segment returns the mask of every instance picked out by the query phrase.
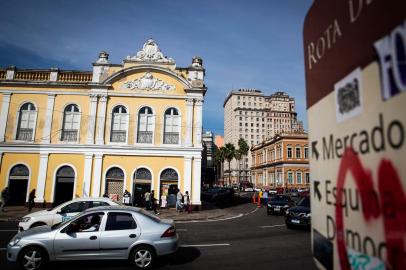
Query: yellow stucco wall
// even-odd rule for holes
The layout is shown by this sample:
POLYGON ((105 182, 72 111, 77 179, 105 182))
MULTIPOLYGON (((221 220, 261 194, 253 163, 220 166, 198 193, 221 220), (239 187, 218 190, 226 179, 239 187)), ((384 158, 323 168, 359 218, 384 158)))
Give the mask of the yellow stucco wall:
POLYGON ((37 186, 38 173, 39 165, 39 154, 32 154, 24 153, 20 154, 14 153, 5 153, 2 158, 0 169, 0 184, 1 190, 7 185, 8 181, 8 175, 11 168, 18 164, 22 164, 27 165, 30 171, 29 188, 30 191, 37 186))

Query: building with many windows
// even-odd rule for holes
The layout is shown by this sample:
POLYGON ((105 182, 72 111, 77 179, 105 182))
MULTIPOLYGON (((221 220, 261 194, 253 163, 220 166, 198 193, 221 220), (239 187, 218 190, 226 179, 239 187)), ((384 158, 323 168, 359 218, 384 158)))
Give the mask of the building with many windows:
POLYGON ((256 186, 274 188, 309 188, 310 181, 309 164, 309 158, 308 135, 304 133, 282 133, 284 134, 274 136, 273 138, 255 146, 251 149, 253 164, 251 168, 253 181, 256 186))
POLYGON ((137 204, 145 190, 155 190, 158 198, 169 199, 178 187, 184 192, 189 190, 193 205, 200 205, 202 134, 202 106, 206 88, 204 82, 205 71, 201 57, 194 57, 189 67, 176 67, 174 59, 165 57, 154 40, 149 39, 135 55, 126 57, 121 64, 110 63, 106 52, 101 52, 91 71, 20 69, 13 67, 0 70, 0 188, 9 187, 13 204, 24 204, 31 190, 36 188, 36 202, 50 204, 63 202, 78 196, 100 196, 106 193, 121 200, 124 190, 131 191, 137 204))
MULTIPOLYGON (((232 90, 227 97, 224 103, 224 143, 233 143, 238 149, 238 140, 243 137, 247 142, 249 146, 253 146, 271 138, 280 133, 299 132, 303 132, 303 126, 302 122, 297 120, 297 113, 295 107, 295 99, 284 92, 276 92, 268 96, 259 90, 253 89, 240 89, 238 90, 232 90)), ((238 166, 237 161, 233 160, 231 163, 231 171, 233 182, 238 182, 237 178, 238 168, 240 168, 240 177, 245 179, 250 177, 250 168, 253 163, 249 155, 239 162, 242 163, 238 166)))

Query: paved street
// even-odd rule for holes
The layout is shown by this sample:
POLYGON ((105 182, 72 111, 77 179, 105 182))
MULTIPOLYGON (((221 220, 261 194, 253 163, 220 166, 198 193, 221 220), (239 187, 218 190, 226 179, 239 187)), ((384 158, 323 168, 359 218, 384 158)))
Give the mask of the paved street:
MULTIPOLYGON (((170 257, 161 259, 155 268, 160 269, 250 269, 256 268, 279 269, 315 269, 310 250, 310 232, 301 230, 287 230, 282 216, 267 216, 265 207, 241 217, 218 221, 208 222, 178 223, 177 228, 180 238, 181 246, 176 254, 170 257)), ((124 261, 93 262, 75 262, 53 263, 49 269, 133 269, 124 261)), ((9 240, 15 233, 16 222, 0 222, 0 263, 2 270, 17 268, 6 261, 4 248, 9 240)))

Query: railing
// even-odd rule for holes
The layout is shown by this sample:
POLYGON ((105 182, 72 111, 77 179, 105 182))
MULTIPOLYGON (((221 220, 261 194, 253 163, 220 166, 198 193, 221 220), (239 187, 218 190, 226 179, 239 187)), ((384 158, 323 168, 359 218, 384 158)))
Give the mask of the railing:
POLYGON ((165 132, 164 135, 164 144, 178 144, 179 142, 179 133, 177 132, 165 132))
POLYGON ((153 133, 152 131, 139 131, 138 133, 137 142, 140 143, 152 143, 153 133))
POLYGON ((60 72, 58 75, 58 81, 69 82, 91 82, 92 80, 92 73, 82 73, 64 72, 60 72))
POLYGON ((110 141, 113 142, 125 142, 126 140, 126 131, 112 131, 111 133, 111 137, 110 141))
POLYGON ((19 128, 17 134, 17 140, 28 141, 32 141, 33 139, 33 129, 29 128, 19 128))
POLYGON ((50 72, 46 71, 45 72, 39 71, 16 71, 14 75, 14 80, 35 81, 48 81, 50 78, 50 72))
POLYGON ((62 132, 61 141, 74 142, 76 142, 78 138, 78 130, 63 130, 62 132))

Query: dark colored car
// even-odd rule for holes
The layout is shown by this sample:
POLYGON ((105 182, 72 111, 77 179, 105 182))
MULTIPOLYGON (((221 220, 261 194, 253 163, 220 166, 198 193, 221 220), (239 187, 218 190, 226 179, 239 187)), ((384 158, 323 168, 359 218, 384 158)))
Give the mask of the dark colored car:
POLYGON ((304 197, 298 202, 297 206, 291 208, 286 211, 285 222, 287 227, 290 228, 297 226, 305 227, 310 228, 311 222, 310 196, 306 196, 308 197, 304 197))
POLYGON ((278 194, 272 197, 271 197, 268 203, 267 208, 267 213, 268 215, 275 214, 285 214, 286 210, 294 205, 294 204, 293 200, 289 197, 290 196, 278 194))
POLYGON ((232 203, 234 198, 234 190, 231 188, 210 188, 202 191, 201 197, 202 201, 213 203, 217 205, 227 205, 232 203))

